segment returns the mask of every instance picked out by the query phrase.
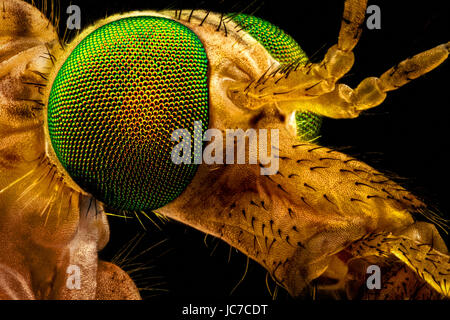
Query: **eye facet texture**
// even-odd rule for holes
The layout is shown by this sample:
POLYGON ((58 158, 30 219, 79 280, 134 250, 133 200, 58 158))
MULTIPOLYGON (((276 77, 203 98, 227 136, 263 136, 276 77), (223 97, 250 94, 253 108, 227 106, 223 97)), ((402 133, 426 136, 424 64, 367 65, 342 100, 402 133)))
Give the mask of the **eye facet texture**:
MULTIPOLYGON (((301 66, 307 63, 308 59, 305 53, 294 39, 276 26, 260 18, 244 14, 238 14, 232 18, 243 29, 262 45, 270 54, 273 58, 283 65, 287 65, 294 63, 301 66)), ((305 140, 312 140, 319 136, 322 120, 321 116, 311 112, 297 112, 296 117, 298 135, 305 140)))
POLYGON ((171 141, 171 133, 179 128, 187 129, 193 135, 195 121, 202 121, 202 132, 208 128, 207 58, 203 45, 195 34, 186 27, 170 19, 146 16, 122 18, 100 27, 83 39, 73 50, 58 72, 52 85, 48 103, 48 129, 53 148, 59 160, 76 183, 113 208, 129 210, 150 210, 160 208, 178 196, 192 180, 198 165, 194 164, 174 164, 171 160, 171 152, 177 141, 171 141))

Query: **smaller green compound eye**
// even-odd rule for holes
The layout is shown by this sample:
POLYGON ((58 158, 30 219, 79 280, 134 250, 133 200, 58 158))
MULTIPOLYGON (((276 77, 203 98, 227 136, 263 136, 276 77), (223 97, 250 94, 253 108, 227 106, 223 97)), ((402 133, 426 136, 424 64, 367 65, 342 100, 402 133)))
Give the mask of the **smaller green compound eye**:
MULTIPOLYGON (((273 58, 283 65, 298 61, 302 65, 307 63, 308 59, 305 53, 294 39, 276 26, 264 20, 254 16, 243 14, 239 14, 235 15, 231 14, 235 22, 250 35, 262 45, 263 45, 273 58)), ((296 112, 297 134, 304 140, 313 140, 319 136, 322 119, 319 115, 311 112, 296 112)))
POLYGON ((82 188, 115 209, 134 210, 151 210, 159 208, 176 198, 192 180, 198 166, 194 164, 174 164, 171 160, 171 151, 177 142, 171 140, 171 133, 177 129, 186 129, 193 134, 195 120, 202 122, 202 135, 208 126, 208 115, 207 58, 203 45, 195 34, 186 27, 172 20, 158 17, 140 16, 120 19, 100 27, 84 38, 73 50, 58 72, 52 85, 48 103, 48 129, 52 145, 57 157, 74 181, 82 188))

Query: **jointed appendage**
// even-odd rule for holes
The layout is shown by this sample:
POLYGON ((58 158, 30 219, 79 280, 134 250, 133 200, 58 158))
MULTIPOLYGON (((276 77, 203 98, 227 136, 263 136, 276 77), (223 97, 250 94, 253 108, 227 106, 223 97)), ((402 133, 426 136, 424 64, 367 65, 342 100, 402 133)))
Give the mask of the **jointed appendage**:
POLYGON ((338 43, 330 48, 321 63, 312 63, 305 66, 293 65, 289 68, 284 68, 277 72, 269 72, 259 80, 251 83, 238 84, 230 89, 230 96, 245 96, 252 108, 257 108, 269 102, 277 102, 281 109, 287 112, 298 110, 314 112, 330 118, 355 118, 364 110, 380 105, 386 97, 386 93, 396 89, 416 78, 434 69, 448 58, 450 47, 450 43, 443 44, 414 56, 401 62, 378 77, 367 77, 354 89, 344 84, 336 83, 352 68, 354 61, 354 55, 352 51, 360 37, 367 1, 363 0, 346 0, 338 43))
MULTIPOLYGON (((448 269, 448 251, 446 246, 436 229, 432 224, 421 222, 416 222, 403 231, 401 234, 395 235, 388 233, 371 234, 358 241, 351 244, 346 250, 356 259, 367 257, 385 257, 393 256, 407 266, 405 272, 415 274, 437 292, 438 292, 444 297, 450 297, 450 273, 448 269)), ((396 288, 388 288, 391 284, 386 278, 381 291, 392 294, 396 288)), ((404 286, 401 290, 406 291, 414 283, 406 278, 404 282, 404 286)), ((409 296, 404 292, 405 296, 409 296)))

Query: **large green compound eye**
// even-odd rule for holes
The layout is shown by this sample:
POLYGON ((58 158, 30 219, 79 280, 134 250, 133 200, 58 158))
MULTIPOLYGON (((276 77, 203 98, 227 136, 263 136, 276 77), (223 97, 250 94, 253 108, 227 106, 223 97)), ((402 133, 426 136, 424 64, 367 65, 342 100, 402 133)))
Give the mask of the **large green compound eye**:
MULTIPOLYGON (((244 30, 262 45, 263 45, 273 58, 283 65, 299 61, 300 65, 305 65, 308 61, 306 54, 295 40, 278 27, 260 18, 244 14, 230 15, 237 24, 239 24, 239 28, 244 30)), ((297 133, 302 139, 310 141, 315 139, 319 136, 322 120, 321 116, 311 112, 296 112, 297 133)))
POLYGON ((171 159, 172 148, 179 142, 170 140, 172 132, 177 129, 186 129, 193 135, 195 121, 202 121, 202 136, 208 125, 207 57, 202 43, 192 31, 178 22, 165 18, 146 16, 138 16, 120 19, 100 27, 88 35, 75 47, 56 75, 50 91, 47 116, 49 134, 53 148, 61 164, 79 186, 113 208, 133 211, 157 209, 175 199, 191 181, 197 169, 197 164, 174 164, 171 159))

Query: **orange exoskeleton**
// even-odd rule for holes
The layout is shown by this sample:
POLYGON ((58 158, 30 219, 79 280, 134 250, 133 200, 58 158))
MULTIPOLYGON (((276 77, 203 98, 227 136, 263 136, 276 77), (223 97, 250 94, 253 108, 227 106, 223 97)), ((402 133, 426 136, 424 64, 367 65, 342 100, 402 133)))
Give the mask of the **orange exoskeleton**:
POLYGON ((338 42, 329 49, 320 63, 311 63, 293 39, 267 21, 241 14, 223 14, 200 10, 142 11, 110 16, 83 31, 69 44, 63 44, 51 22, 33 6, 19 0, 4 0, 0 20, 0 252, 0 299, 139 299, 139 292, 130 277, 115 265, 98 259, 98 253, 109 240, 109 229, 104 207, 147 214, 151 211, 193 227, 223 240, 266 268, 274 280, 293 296, 300 296, 313 281, 319 290, 345 293, 349 299, 426 299, 448 297, 450 288, 450 267, 448 251, 434 224, 416 221, 415 215, 423 215, 439 225, 442 219, 432 214, 421 200, 381 173, 354 158, 313 142, 321 116, 336 118, 356 118, 362 111, 381 105, 387 93, 432 70, 448 58, 450 43, 443 44, 403 61, 379 76, 366 78, 354 89, 338 81, 354 66, 353 50, 359 39, 366 10, 366 0, 346 0, 338 42), (226 133, 228 129, 269 129, 278 131, 278 145, 271 141, 279 166, 274 175, 261 175, 262 162, 231 164, 221 162, 174 165, 169 161, 174 143, 169 131, 185 126, 192 131, 194 120, 203 120, 202 134, 207 128, 226 133), (366 287, 367 271, 372 264, 378 266, 383 277, 382 288, 371 290, 366 287), (69 287, 67 269, 75 265, 81 275, 79 290, 69 287))

